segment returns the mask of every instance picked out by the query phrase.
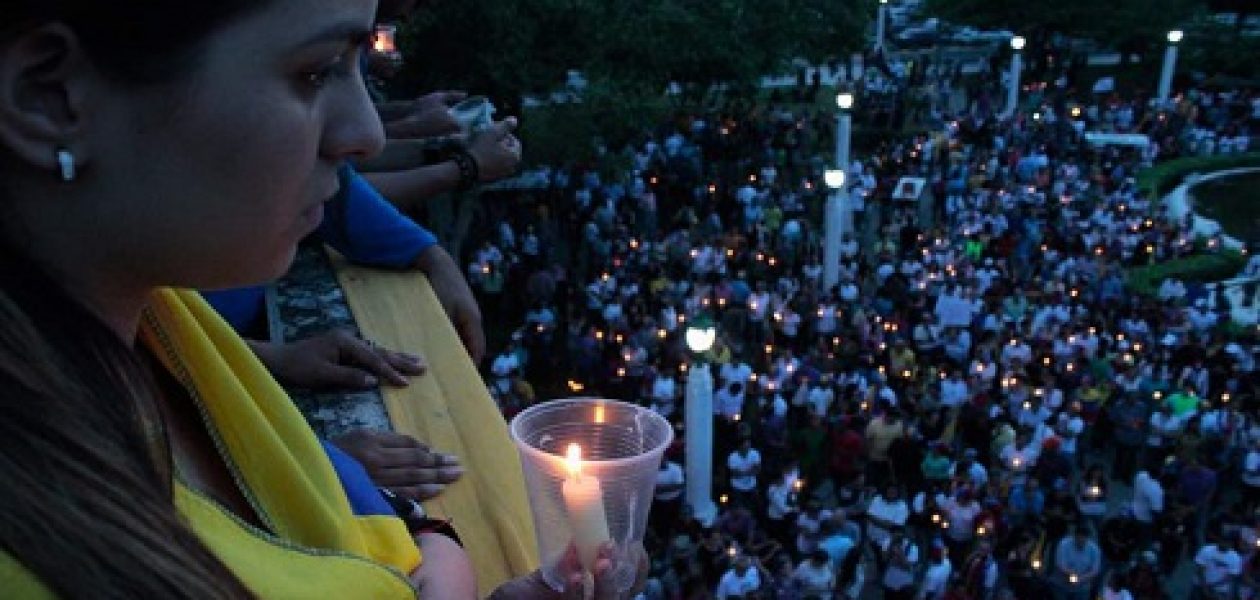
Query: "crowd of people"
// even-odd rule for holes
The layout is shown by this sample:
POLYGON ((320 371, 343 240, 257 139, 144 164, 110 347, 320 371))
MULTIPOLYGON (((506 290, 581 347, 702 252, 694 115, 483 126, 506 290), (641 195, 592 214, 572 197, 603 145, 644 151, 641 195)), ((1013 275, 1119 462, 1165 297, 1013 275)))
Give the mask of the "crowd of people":
POLYGON ((470 258, 468 274, 484 302, 499 302, 516 331, 486 366, 490 388, 508 416, 536 401, 535 386, 573 395, 603 395, 651 407, 676 425, 677 441, 661 468, 648 545, 654 563, 646 598, 831 598, 877 587, 890 598, 1164 598, 1178 564, 1193 562, 1192 587, 1204 598, 1258 597, 1260 569, 1260 396, 1256 394, 1255 334, 1228 326, 1228 306, 1195 283, 1181 284, 1176 294, 1145 298, 1126 287, 1125 269, 1225 249, 1218 240, 1199 239, 1135 183, 1141 169, 1182 156, 1245 151, 1260 119, 1256 90, 1188 90, 1163 108, 1141 93, 1080 94, 1050 85, 1036 104, 1005 120, 985 101, 951 112, 948 100, 934 106, 923 131, 881 141, 846 169, 855 227, 844 236, 838 284, 824 286, 822 255, 825 154, 834 144, 831 115, 784 102, 735 101, 711 112, 682 115, 621 152, 618 170, 575 167, 550 172, 552 221, 530 214, 501 222, 470 258), (686 373, 699 360, 713 365, 717 519, 698 523, 684 500, 683 408, 686 373), (716 322, 719 341, 703 356, 690 356, 681 333, 697 318, 716 322), (1084 132, 1145 134, 1149 146, 1090 145, 1084 132), (905 178, 924 179, 926 194, 901 197, 905 178))

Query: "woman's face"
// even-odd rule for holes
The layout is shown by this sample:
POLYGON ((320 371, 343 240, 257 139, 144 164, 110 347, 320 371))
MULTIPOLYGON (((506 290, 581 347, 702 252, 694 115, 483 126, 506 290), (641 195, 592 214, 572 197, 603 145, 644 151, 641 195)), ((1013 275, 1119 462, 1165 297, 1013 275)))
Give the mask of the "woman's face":
POLYGON ((375 154, 383 145, 383 130, 358 73, 358 47, 371 31, 375 0, 275 0, 209 36, 196 70, 172 85, 136 87, 100 82, 84 140, 89 152, 80 183, 96 208, 102 242, 117 265, 128 265, 143 283, 204 288, 232 287, 260 282, 283 274, 292 259, 297 242, 320 224, 323 203, 338 191, 337 169, 347 158, 375 154))

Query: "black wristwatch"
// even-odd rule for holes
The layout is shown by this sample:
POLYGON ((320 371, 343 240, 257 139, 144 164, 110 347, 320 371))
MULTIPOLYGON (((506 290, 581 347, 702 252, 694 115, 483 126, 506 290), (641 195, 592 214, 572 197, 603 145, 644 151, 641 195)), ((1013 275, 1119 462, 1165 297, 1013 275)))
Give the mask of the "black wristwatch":
POLYGON ((381 494, 397 515, 405 524, 413 536, 423 533, 438 533, 446 536, 462 547, 462 542, 453 527, 450 520, 436 519, 429 517, 422 504, 409 498, 402 497, 385 488, 378 488, 381 494))

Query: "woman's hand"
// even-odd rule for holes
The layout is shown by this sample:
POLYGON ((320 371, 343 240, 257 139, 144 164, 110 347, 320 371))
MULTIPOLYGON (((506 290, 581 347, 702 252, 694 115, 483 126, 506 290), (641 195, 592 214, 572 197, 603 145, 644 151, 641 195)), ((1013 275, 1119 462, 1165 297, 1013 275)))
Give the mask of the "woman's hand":
POLYGON ((450 484, 458 480, 464 472, 456 456, 435 451, 425 444, 409 436, 390 432, 359 429, 329 441, 361 463, 374 483, 404 497, 423 502, 437 496, 450 484))
POLYGON ((519 123, 515 117, 509 117, 501 121, 497 122, 488 128, 472 136, 467 145, 468 152, 477 163, 481 183, 491 183, 505 178, 516 172, 522 158, 522 147, 520 141, 513 133, 519 123))
POLYGON ((440 245, 435 244, 424 251, 415 262, 415 266, 427 275, 437 297, 446 312, 474 363, 480 363, 485 353, 485 337, 482 325, 482 316, 474 296, 457 264, 440 245))
POLYGON ((288 385, 312 389, 346 388, 353 389, 367 389, 375 387, 382 381, 392 385, 403 386, 408 384, 408 376, 421 376, 428 367, 421 356, 389 350, 366 340, 360 339, 343 330, 331 330, 293 343, 281 344, 252 341, 248 343, 261 361, 278 380, 288 385))
POLYGON ((582 566, 575 546, 571 545, 561 559, 558 569, 565 579, 564 591, 557 592, 546 583, 540 571, 509 581, 501 586, 490 596, 490 600, 617 600, 633 597, 641 591, 645 585, 650 565, 646 551, 638 544, 624 560, 634 560, 636 564, 636 577, 629 589, 619 593, 615 575, 617 569, 615 548, 610 541, 599 548, 593 568, 594 572, 589 578, 582 566))

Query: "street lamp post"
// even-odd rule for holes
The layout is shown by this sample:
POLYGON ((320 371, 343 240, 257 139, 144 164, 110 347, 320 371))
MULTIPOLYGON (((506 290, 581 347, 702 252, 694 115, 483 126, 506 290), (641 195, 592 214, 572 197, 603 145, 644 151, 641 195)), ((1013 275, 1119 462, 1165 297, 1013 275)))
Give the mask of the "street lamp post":
POLYGON ((836 100, 838 109, 837 115, 835 161, 834 168, 825 172, 825 183, 832 190, 827 199, 825 207, 823 273, 824 288, 829 290, 838 283, 841 240, 844 234, 852 232, 852 215, 846 191, 844 187, 848 167, 851 136, 852 109, 854 102, 854 95, 848 91, 837 94, 836 100))
POLYGON ((1010 46, 1013 50, 1011 59, 1010 72, 1010 84, 1008 89, 1006 107, 1004 114, 1008 117, 1013 117, 1018 107, 1018 103, 1022 65, 1022 50, 1024 49, 1026 42, 1025 38, 1021 36, 1013 36, 1010 41, 1010 46))
POLYGON ((716 518, 717 508, 712 499, 712 477, 714 441, 713 379, 709 365, 698 358, 711 348, 716 338, 716 329, 702 318, 692 320, 685 333, 686 344, 697 359, 688 371, 684 411, 685 443, 685 499, 697 521, 706 527, 710 527, 716 518))
POLYGON ((1171 90, 1171 86, 1177 58, 1178 46, 1184 35, 1181 30, 1170 30, 1167 35, 1168 44, 1166 48, 1157 95, 1158 107, 1162 108, 1166 106, 1169 100, 1171 90))
POLYGON ((874 48, 875 46, 875 50, 883 50, 886 27, 886 23, 888 7, 888 0, 879 0, 874 48))

